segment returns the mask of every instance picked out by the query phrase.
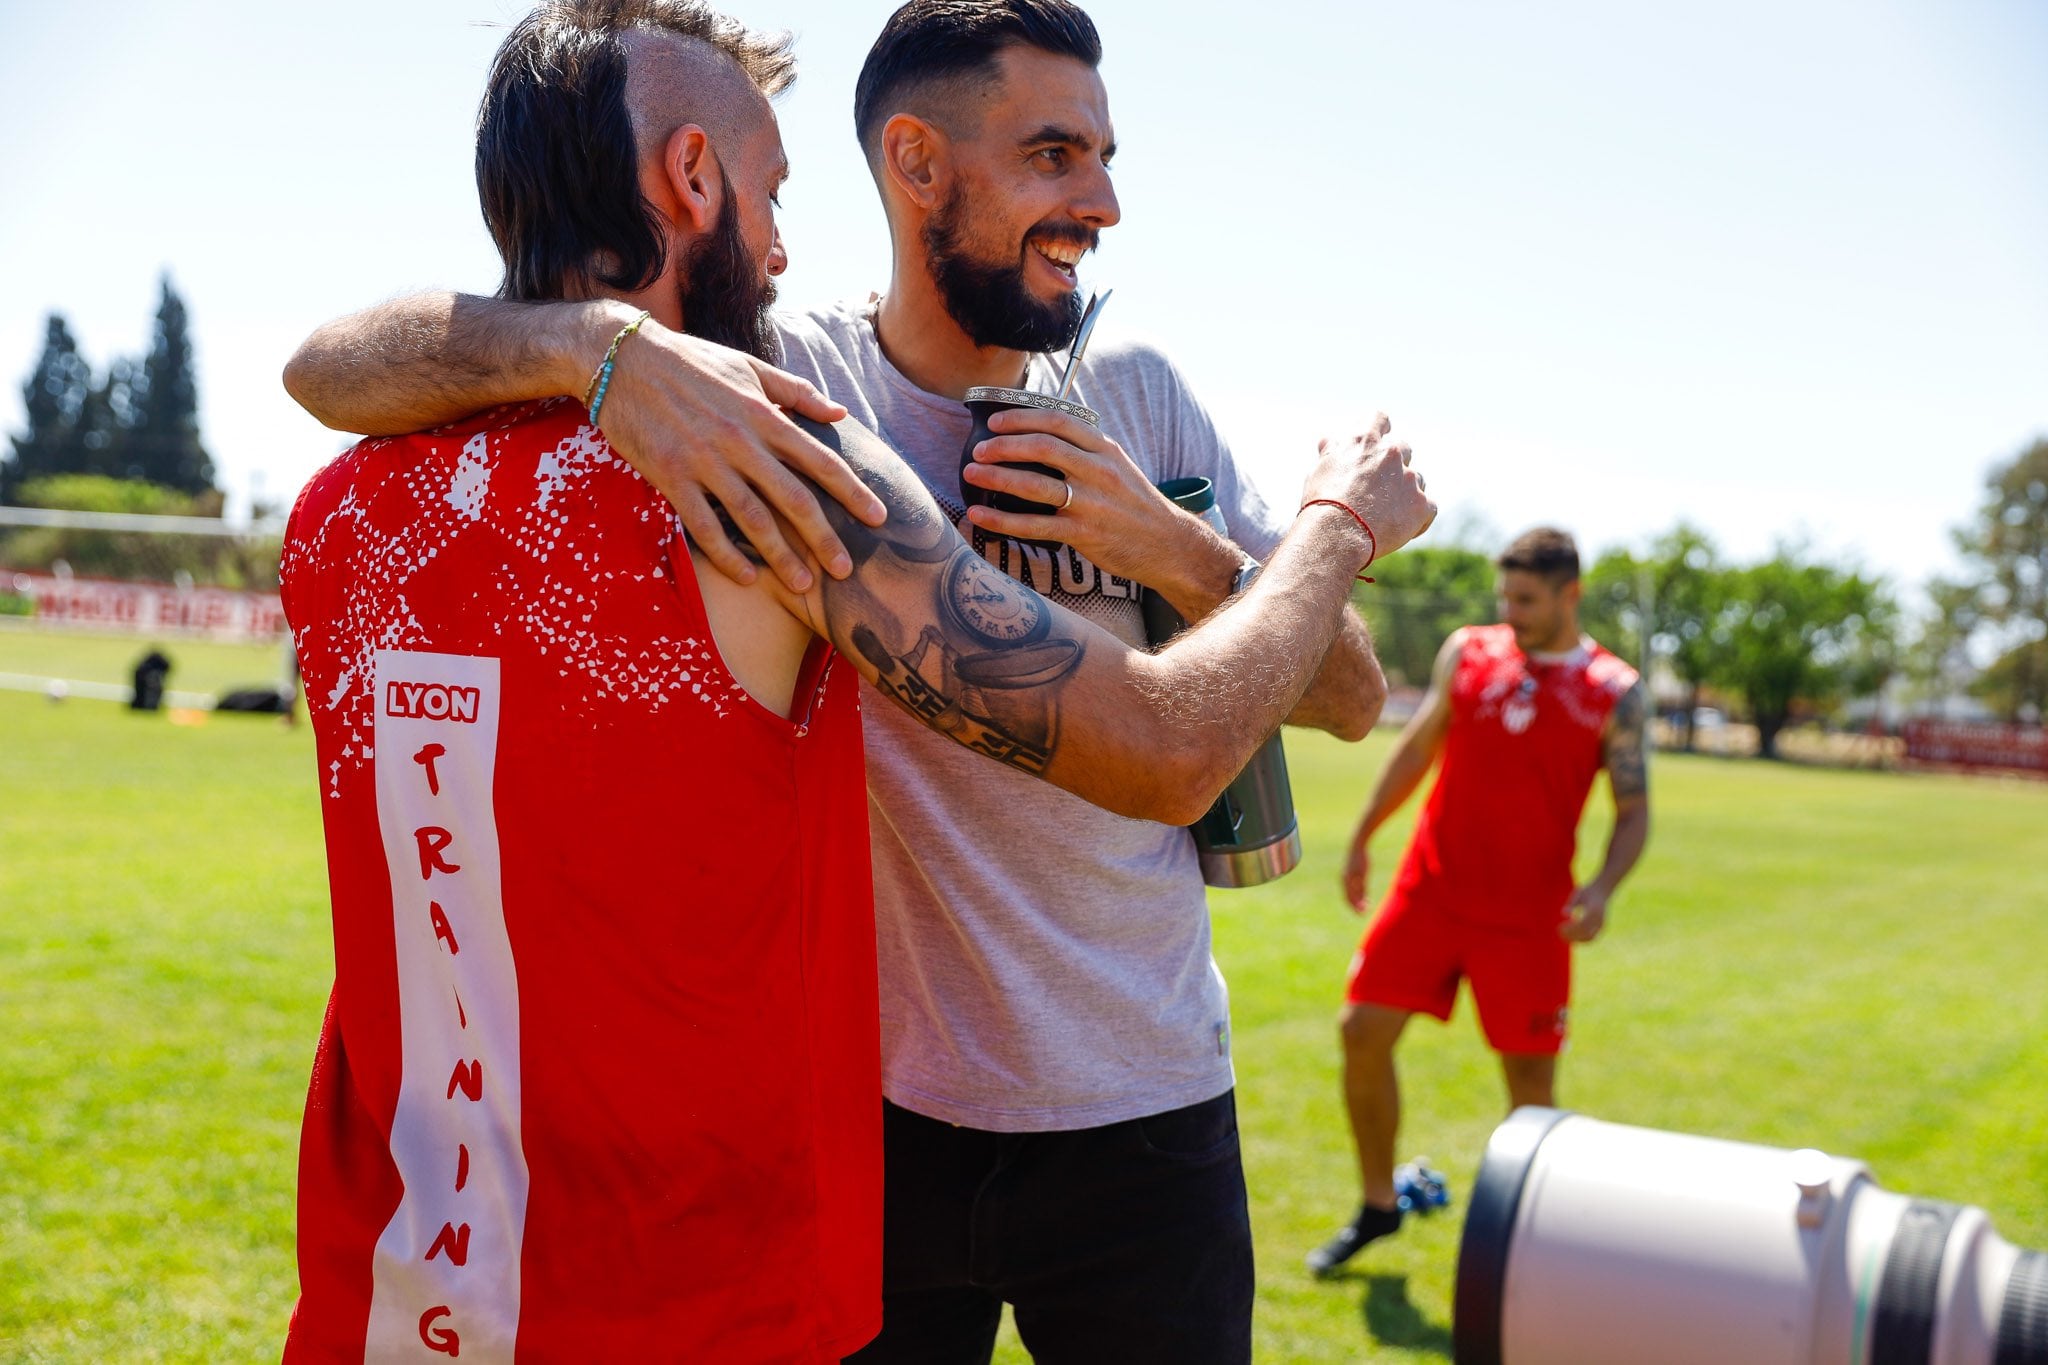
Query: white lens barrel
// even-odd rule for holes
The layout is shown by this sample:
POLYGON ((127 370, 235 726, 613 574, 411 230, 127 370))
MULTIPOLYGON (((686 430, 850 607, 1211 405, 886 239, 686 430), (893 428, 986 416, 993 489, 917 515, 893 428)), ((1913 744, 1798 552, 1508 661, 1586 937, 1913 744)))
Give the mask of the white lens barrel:
POLYGON ((1854 1160, 1610 1124, 1557 1110, 1528 1108, 1511 1115, 1490 1141, 1469 1206, 1458 1271, 1453 1350, 1458 1365, 1858 1365, 2048 1365, 2048 1258, 2015 1248, 1993 1232, 1982 1210, 1889 1194, 1854 1160))

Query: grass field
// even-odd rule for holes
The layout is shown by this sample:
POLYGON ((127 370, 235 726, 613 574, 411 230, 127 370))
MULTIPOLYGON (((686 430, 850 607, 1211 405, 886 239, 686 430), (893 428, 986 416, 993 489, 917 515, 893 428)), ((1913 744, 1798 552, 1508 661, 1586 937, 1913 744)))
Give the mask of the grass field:
MULTIPOLYGON (((294 1293, 291 1188, 299 1110, 331 966, 310 734, 258 717, 215 716, 194 728, 97 704, 0 692, 0 1361, 274 1360, 294 1293)), ((1890 1189, 1984 1204, 2014 1241, 2048 1247, 2048 787, 1665 757, 1654 768, 1657 827, 1646 863, 1615 904, 1610 937, 1582 955, 1563 1098, 1570 1106, 1615 1120, 1864 1157, 1890 1189)), ((1307 1279, 1299 1258, 1352 1203, 1350 1160, 1337 1097, 1331 1017, 1358 925, 1333 894, 1337 848, 1390 741, 1384 734, 1354 748, 1306 736, 1289 742, 1309 850, 1305 867, 1268 889, 1215 895, 1218 955, 1232 986, 1241 1108, 1259 1253, 1258 1356, 1264 1362, 1446 1359, 1459 1207, 1367 1252, 1358 1274, 1327 1284, 1307 1279)), ((1421 1020, 1404 1043, 1408 1150, 1431 1154, 1462 1195, 1501 1106, 1498 1078, 1466 1005, 1448 1029, 1421 1020)), ((1408 828, 1405 819, 1376 845, 1375 885, 1384 884, 1408 828)), ((1597 857, 1604 799, 1597 797, 1583 843, 1597 857)))

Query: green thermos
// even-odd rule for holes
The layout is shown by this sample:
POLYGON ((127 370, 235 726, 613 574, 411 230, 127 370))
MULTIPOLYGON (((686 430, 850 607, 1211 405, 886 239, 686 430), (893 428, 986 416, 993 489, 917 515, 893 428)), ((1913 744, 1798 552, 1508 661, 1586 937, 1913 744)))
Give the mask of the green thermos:
MULTIPOLYGON (((1270 881, 1293 869, 1300 862, 1302 848, 1281 735, 1277 730, 1260 748, 1199 822, 1190 826, 1205 883, 1222 888, 1242 888, 1270 881)), ((1179 507, 1202 518, 1221 534, 1228 534, 1209 478, 1191 477, 1160 482, 1159 491, 1179 507)), ((1140 602, 1148 642, 1157 648, 1185 628, 1187 623, 1161 595, 1147 587, 1140 602)))

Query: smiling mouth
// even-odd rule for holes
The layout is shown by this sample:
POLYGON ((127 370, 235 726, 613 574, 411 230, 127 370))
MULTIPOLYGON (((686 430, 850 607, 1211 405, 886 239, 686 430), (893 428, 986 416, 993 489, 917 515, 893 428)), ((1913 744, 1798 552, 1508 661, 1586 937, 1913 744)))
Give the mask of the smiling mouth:
POLYGON ((1086 254, 1087 248, 1080 244, 1054 240, 1034 240, 1030 245, 1035 252, 1070 280, 1074 279, 1079 261, 1086 254))

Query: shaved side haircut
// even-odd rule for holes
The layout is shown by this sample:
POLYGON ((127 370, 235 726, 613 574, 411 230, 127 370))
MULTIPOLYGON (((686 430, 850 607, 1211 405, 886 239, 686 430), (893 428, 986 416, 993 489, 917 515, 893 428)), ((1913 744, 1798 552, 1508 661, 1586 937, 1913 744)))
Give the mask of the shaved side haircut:
MULTIPOLYGON (((790 35, 759 33, 695 0, 549 0, 519 22, 496 53, 479 115, 475 172, 484 214, 505 266, 499 297, 529 300, 564 299, 587 281, 627 293, 648 287, 666 268, 664 221, 640 191, 642 153, 670 129, 636 128, 635 114, 645 124, 650 95, 629 87, 629 71, 664 38, 709 55, 767 99, 782 93, 796 76, 790 35)), ((728 91, 705 87, 692 107, 729 118, 735 105, 728 91)), ((674 99, 674 77, 654 93, 674 99)))
POLYGON ((878 161, 882 126, 896 112, 911 112, 944 124, 956 110, 959 96, 993 75, 1001 52, 1011 46, 1027 46, 1079 60, 1091 68, 1099 67, 1102 53, 1099 35, 1088 15, 1066 0, 911 0, 893 13, 870 51, 858 79, 855 97, 856 136, 871 165, 878 161))
POLYGON ((1569 533, 1556 528, 1538 527, 1518 537, 1496 560, 1496 566, 1503 571, 1515 570, 1533 573, 1555 588, 1578 580, 1580 576, 1580 560, 1575 541, 1569 533))

